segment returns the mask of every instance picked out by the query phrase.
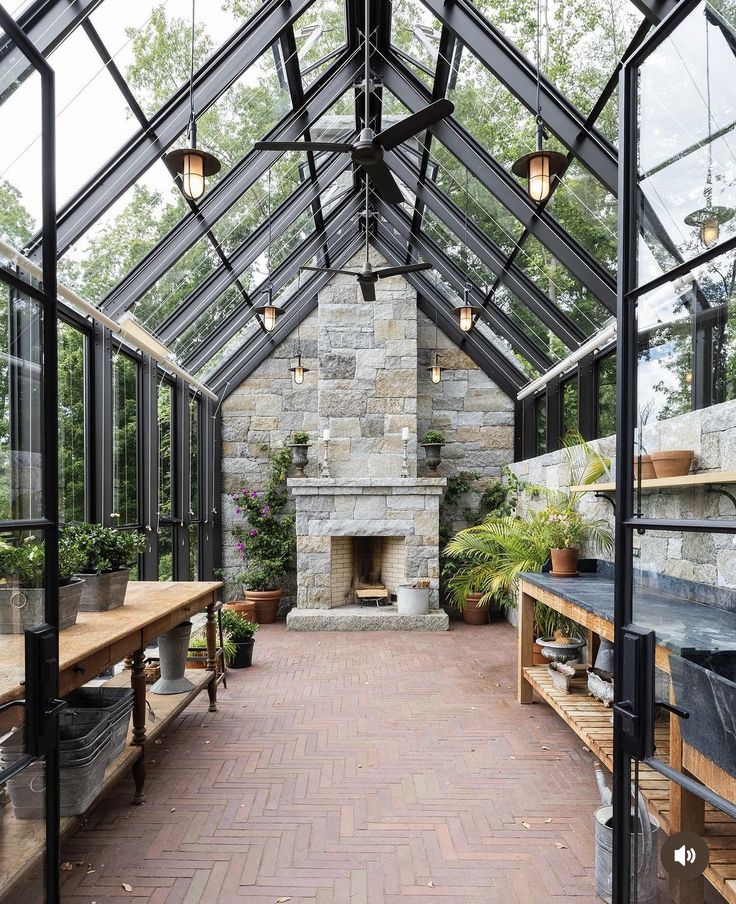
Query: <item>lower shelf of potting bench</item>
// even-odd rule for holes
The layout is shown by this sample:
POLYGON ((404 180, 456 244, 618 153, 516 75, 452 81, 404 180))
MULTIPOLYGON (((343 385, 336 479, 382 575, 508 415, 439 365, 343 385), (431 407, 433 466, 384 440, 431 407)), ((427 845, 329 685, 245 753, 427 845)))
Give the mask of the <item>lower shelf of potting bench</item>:
MULTIPOLYGON (((588 696, 585 673, 573 679, 570 694, 555 688, 546 665, 524 668, 525 678, 544 701, 553 708, 606 768, 613 770, 613 738, 612 711, 596 699, 588 696)), ((716 809, 706 805, 704 836, 710 851, 710 864, 703 875, 713 885, 729 904, 736 904, 736 822, 716 809)), ((670 781, 643 764, 639 774, 641 791, 652 814, 656 816, 665 831, 669 830, 670 781)), ((669 722, 665 721, 655 726, 656 756, 662 761, 669 762, 669 722)))
MULTIPOLYGON (((9 892, 20 882, 35 875, 40 875, 46 843, 44 820, 20 820, 15 818, 11 804, 7 803, 0 811, 0 901, 4 901, 9 892)), ((151 693, 149 688, 146 697, 156 721, 147 722, 146 745, 156 740, 170 727, 172 723, 201 692, 207 689, 213 673, 207 670, 189 669, 184 673, 194 686, 186 693, 174 695, 160 695, 151 693)), ((106 770, 102 788, 94 806, 105 791, 120 780, 122 776, 130 771, 137 760, 145 755, 146 746, 131 746, 132 726, 125 749, 106 770)), ((62 818, 60 825, 62 837, 71 831, 85 819, 84 815, 62 818)), ((108 682, 104 686, 123 687, 130 683, 130 672, 125 671, 108 682)))

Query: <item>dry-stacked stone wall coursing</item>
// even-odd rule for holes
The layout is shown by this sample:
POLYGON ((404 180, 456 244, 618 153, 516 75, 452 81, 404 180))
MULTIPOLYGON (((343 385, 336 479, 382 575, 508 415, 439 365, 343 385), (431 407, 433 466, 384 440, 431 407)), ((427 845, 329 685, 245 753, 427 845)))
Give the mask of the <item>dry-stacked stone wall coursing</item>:
MULTIPOLYGON (((231 529, 239 520, 228 494, 244 486, 259 489, 263 485, 268 449, 280 446, 295 430, 307 430, 312 439, 306 476, 317 477, 323 452, 322 431, 327 426, 331 432, 330 453, 331 475, 346 477, 398 477, 402 454, 401 429, 408 426, 410 474, 430 477, 418 442, 429 428, 441 429, 446 439, 439 476, 449 476, 463 470, 479 472, 482 483, 499 476, 501 467, 513 460, 514 404, 471 359, 440 331, 437 338, 444 367, 442 383, 432 385, 427 370, 435 343, 435 324, 417 310, 415 292, 401 277, 380 281, 377 303, 363 302, 356 282, 349 277, 338 277, 320 292, 319 306, 300 326, 302 361, 308 369, 303 386, 294 386, 290 370, 297 348, 296 332, 275 348, 270 356, 227 397, 222 405, 223 561, 228 597, 240 595, 240 588, 230 583, 243 564, 233 542, 231 529)), ((286 603, 294 602, 295 584, 287 586, 286 603)), ((478 500, 472 493, 465 503, 473 506, 478 500)), ((361 266, 359 257, 351 264, 361 266)))
MULTIPOLYGON (((635 534, 634 541, 638 554, 636 565, 647 582, 688 596, 693 589, 676 582, 681 581, 713 586, 708 591, 708 602, 736 611, 736 545, 732 536, 725 534, 648 531, 642 536, 635 534)), ((647 453, 667 449, 692 449, 695 453, 692 471, 733 471, 736 460, 736 401, 731 401, 650 424, 645 427, 643 441, 647 453)), ((709 493, 703 488, 680 488, 642 494, 642 510, 645 517, 677 519, 730 519, 734 517, 733 502, 722 495, 709 493)), ((562 450, 513 464, 513 471, 523 480, 543 487, 564 488, 569 485, 569 469, 562 450)), ((578 508, 584 513, 608 520, 613 527, 613 509, 606 500, 596 499, 592 493, 579 496, 578 508)), ((610 458, 615 459, 615 436, 595 440, 592 445, 610 458)), ((525 505, 539 506, 542 502, 526 500, 525 505)))
POLYGON ((375 477, 398 477, 401 472, 403 453, 402 430, 407 427, 410 439, 408 449, 409 473, 416 476, 417 382, 417 318, 416 293, 404 279, 396 276, 382 281, 376 288, 376 301, 365 301, 355 278, 339 274, 319 294, 318 321, 318 395, 319 435, 330 429, 330 474, 336 478, 375 477))

